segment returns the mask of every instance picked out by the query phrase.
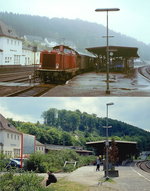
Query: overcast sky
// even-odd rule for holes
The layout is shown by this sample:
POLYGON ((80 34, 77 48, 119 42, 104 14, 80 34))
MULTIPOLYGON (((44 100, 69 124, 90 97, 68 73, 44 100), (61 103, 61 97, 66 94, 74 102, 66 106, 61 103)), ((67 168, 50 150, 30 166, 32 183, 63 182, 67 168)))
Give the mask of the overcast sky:
POLYGON ((95 12, 95 8, 120 8, 120 12, 111 12, 109 15, 109 27, 115 31, 135 38, 140 41, 150 44, 150 26, 149 22, 150 14, 150 0, 1 0, 0 7, 0 11, 6 11, 15 13, 36 15, 45 16, 50 18, 55 17, 74 19, 78 18, 84 20, 98 23, 102 24, 106 26, 106 13, 95 12))
POLYGON ((38 121, 43 122, 41 115, 43 111, 46 111, 51 108, 71 110, 75 110, 78 109, 82 112, 86 112, 90 114, 94 113, 99 117, 106 117, 106 103, 112 102, 115 104, 109 107, 109 116, 110 118, 119 120, 146 130, 150 130, 150 98, 146 97, 101 97, 97 98, 91 97, 68 97, 46 98, 41 98, 43 97, 38 98, 34 97, 34 98, 10 98, 0 97, 0 112, 3 116, 17 120, 33 122, 37 122, 38 121))

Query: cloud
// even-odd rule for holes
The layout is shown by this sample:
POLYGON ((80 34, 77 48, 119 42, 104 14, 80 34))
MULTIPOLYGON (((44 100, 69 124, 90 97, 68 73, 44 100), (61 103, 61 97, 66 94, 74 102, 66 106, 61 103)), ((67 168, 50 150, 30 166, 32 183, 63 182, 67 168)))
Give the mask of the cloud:
POLYGON ((109 107, 108 118, 116 119, 141 128, 148 130, 150 130, 150 120, 149 116, 150 110, 150 97, 52 97, 48 97, 44 98, 0 98, 0 110, 2 114, 6 117, 12 118, 15 120, 27 121, 34 122, 38 121, 43 122, 41 115, 44 111, 46 111, 51 108, 71 110, 73 111, 78 110, 82 112, 86 112, 90 114, 95 114, 99 117, 106 117, 106 104, 113 101, 114 105, 109 107))
POLYGON ((18 121, 28 121, 35 122, 35 119, 31 116, 27 114, 22 114, 24 115, 20 114, 17 114, 15 111, 15 113, 10 110, 9 107, 7 107, 4 103, 0 103, 0 110, 2 115, 6 118, 11 118, 18 121))

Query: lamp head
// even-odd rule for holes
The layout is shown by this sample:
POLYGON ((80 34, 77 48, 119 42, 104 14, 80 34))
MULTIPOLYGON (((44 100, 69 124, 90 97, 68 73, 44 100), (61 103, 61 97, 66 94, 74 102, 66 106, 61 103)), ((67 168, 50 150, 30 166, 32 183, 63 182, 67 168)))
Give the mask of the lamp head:
POLYGON ((114 105, 114 103, 112 102, 110 103, 105 104, 108 106, 110 105, 114 105))
POLYGON ((99 8, 94 11, 98 12, 111 11, 119 11, 121 9, 117 8, 100 8, 99 10, 99 8))

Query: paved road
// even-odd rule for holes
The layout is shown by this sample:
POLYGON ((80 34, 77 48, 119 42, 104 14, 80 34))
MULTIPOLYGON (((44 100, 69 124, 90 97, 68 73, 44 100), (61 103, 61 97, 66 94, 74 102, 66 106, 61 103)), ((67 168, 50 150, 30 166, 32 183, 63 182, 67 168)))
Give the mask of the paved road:
MULTIPOLYGON (((43 95, 43 97, 62 96, 67 96, 65 97, 74 96, 106 96, 106 74, 104 73, 97 73, 91 72, 93 73, 86 73, 76 76, 65 85, 61 85, 56 87, 52 89, 48 92, 43 95)), ((110 84, 109 82, 111 92, 110 96, 150 96, 150 83, 146 81, 140 77, 135 75, 135 76, 128 78, 125 74, 121 74, 115 73, 117 74, 110 74, 110 84)))
POLYGON ((115 183, 110 183, 104 182, 104 173, 103 171, 97 172, 95 170, 95 166, 87 166, 78 169, 70 174, 66 177, 68 180, 78 182, 84 184, 89 185, 89 189, 90 187, 92 191, 102 190, 105 191, 109 190, 114 191, 150 191, 150 173, 148 173, 144 172, 136 167, 117 167, 116 169, 120 170, 119 171, 119 177, 115 178, 113 178, 114 182, 115 183))

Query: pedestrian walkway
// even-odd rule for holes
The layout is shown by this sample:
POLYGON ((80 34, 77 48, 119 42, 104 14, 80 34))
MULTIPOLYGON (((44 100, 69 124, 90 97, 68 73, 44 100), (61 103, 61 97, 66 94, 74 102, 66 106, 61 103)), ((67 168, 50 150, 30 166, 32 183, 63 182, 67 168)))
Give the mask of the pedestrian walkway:
POLYGON ((104 172, 101 167, 100 171, 96 171, 96 167, 94 166, 85 166, 87 167, 82 167, 73 172, 66 177, 68 181, 74 181, 83 184, 88 185, 90 189, 90 191, 100 191, 98 190, 107 191, 107 190, 114 191, 149 191, 150 189, 150 174, 145 172, 144 172, 136 167, 129 167, 131 166, 123 167, 118 167, 115 169, 119 170, 119 177, 113 178, 111 182, 105 182, 104 173, 104 172))

